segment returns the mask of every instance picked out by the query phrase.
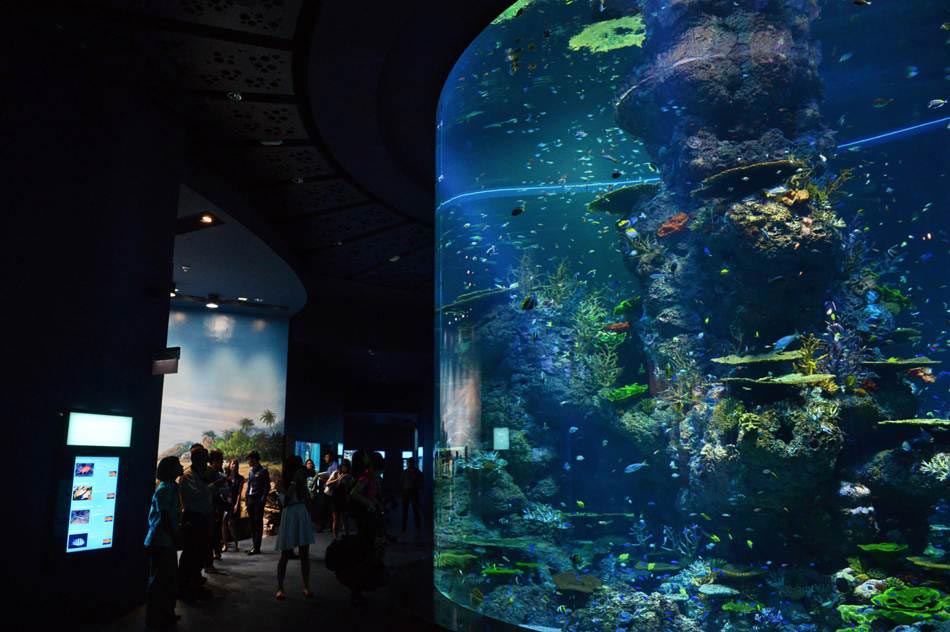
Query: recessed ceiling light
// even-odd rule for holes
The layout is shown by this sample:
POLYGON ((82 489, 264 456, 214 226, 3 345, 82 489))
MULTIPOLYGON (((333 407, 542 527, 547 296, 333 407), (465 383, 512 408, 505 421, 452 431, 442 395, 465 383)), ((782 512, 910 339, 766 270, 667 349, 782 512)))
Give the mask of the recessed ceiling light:
POLYGON ((400 257, 399 255, 395 255, 389 258, 390 263, 391 262, 395 262, 399 261, 400 257))
POLYGON ((210 301, 206 303, 206 307, 210 309, 216 309, 220 306, 217 303, 210 301))
POLYGON ((200 222, 204 224, 210 224, 214 222, 214 218, 211 214, 205 213, 200 216, 200 222))
POLYGON ((226 95, 229 100, 237 102, 243 100, 243 95, 239 92, 235 91, 231 91, 226 93, 226 95))
POLYGON ((190 271, 190 266, 185 265, 181 265, 180 267, 181 271, 186 273, 190 271))
POLYGON ((170 298, 175 298, 176 296, 176 292, 172 291, 171 293, 170 291, 170 298))
POLYGON ((239 301, 246 302, 248 299, 245 297, 238 297, 237 300, 239 301))
POLYGON ((263 299, 259 298, 254 298, 255 302, 263 302, 263 299))

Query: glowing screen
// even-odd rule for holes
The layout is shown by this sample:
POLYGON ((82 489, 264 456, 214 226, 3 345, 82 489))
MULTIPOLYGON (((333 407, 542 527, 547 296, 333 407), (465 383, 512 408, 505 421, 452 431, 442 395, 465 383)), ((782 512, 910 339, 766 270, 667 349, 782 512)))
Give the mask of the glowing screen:
POLYGON ((68 511, 66 553, 112 548, 119 463, 119 457, 85 456, 76 456, 74 464, 68 511))
POLYGON ((84 413, 76 412, 70 412, 68 426, 67 445, 80 446, 130 447, 132 417, 84 413))

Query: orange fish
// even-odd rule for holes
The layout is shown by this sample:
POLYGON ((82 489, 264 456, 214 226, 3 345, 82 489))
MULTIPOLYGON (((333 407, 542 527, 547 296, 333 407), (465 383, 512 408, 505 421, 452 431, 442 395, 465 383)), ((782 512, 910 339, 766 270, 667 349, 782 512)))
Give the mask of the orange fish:
POLYGON ((668 235, 684 230, 690 218, 687 213, 680 212, 674 215, 661 225, 657 232, 658 237, 662 238, 668 235))
POLYGON ((631 327, 629 322, 619 322, 617 323, 613 323, 607 324, 602 327, 603 331, 612 332, 622 332, 627 330, 631 327))

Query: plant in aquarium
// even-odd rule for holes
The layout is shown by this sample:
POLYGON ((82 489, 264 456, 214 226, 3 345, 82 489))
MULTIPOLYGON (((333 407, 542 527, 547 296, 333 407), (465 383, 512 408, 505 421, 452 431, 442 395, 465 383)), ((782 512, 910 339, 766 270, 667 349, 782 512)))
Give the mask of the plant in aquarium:
POLYGON ((941 3, 930 0, 902 4, 807 1, 523 0, 510 7, 473 42, 446 82, 439 108, 438 255, 439 395, 435 487, 436 587, 451 600, 481 614, 534 629, 708 632, 723 630, 890 630, 898 625, 945 625, 950 524, 946 318, 950 289, 943 188, 943 70, 937 53, 945 48, 941 3), (874 47, 881 32, 894 33, 883 58, 874 47))

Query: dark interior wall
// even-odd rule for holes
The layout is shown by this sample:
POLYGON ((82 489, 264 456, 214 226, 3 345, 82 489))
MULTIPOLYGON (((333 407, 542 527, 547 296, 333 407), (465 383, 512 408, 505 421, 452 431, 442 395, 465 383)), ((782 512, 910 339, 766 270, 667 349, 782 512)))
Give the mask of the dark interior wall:
POLYGON ((16 439, 6 445, 14 460, 12 473, 19 478, 15 500, 15 534, 5 536, 3 564, 8 601, 35 619, 96 613, 105 616, 143 599, 145 586, 144 521, 153 488, 163 378, 151 376, 151 354, 165 347, 176 209, 183 149, 180 135, 145 99, 123 87, 128 68, 97 56, 90 58, 46 33, 18 24, 16 59, 31 61, 12 65, 2 106, 3 136, 3 284, 8 328, 4 387, 7 422, 16 439), (122 451, 113 549, 65 555, 65 533, 53 527, 68 511, 60 496, 71 478, 72 464, 65 450, 65 418, 60 413, 75 409, 134 416, 132 447, 122 451))

